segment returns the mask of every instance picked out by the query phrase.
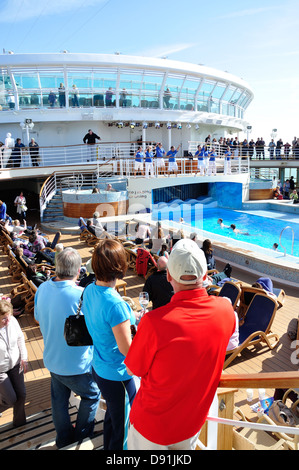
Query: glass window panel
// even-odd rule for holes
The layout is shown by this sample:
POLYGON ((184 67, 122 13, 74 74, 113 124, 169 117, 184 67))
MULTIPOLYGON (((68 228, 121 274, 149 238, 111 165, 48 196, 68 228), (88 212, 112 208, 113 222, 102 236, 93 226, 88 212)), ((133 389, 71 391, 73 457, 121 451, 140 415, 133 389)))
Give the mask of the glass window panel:
POLYGON ((2 71, 0 78, 0 89, 12 89, 12 85, 10 77, 8 74, 2 71))
POLYGON ((14 79, 17 87, 22 87, 20 88, 28 89, 39 88, 39 86, 38 75, 27 75, 23 74, 25 75, 14 75, 14 79))
POLYGON ((43 88, 49 89, 52 88, 58 88, 60 84, 60 83, 64 83, 64 78, 63 74, 55 75, 48 73, 50 74, 40 74, 40 78, 41 86, 43 88))
POLYGON ((142 83, 142 89, 145 90, 150 91, 154 91, 159 92, 161 85, 156 83, 149 83, 146 82, 142 83))
POLYGON ((192 94, 194 95, 197 90, 199 86, 200 82, 199 80, 195 81, 196 80, 190 80, 186 79, 183 86, 183 87, 181 91, 183 92, 181 93, 192 94))
POLYGON ((152 108, 156 109, 159 108, 159 99, 158 95, 156 96, 144 94, 143 93, 140 97, 140 107, 145 108, 152 108))
POLYGON ((178 93, 181 89, 183 83, 184 77, 180 77, 168 76, 165 88, 169 88, 169 90, 173 93, 178 93))
POLYGON ((235 117, 236 113, 236 107, 227 103, 223 103, 222 106, 222 114, 235 117))
POLYGON ((232 104, 236 104, 242 92, 242 91, 238 89, 234 95, 232 97, 230 101, 232 104))
POLYGON ((247 109, 247 108, 251 102, 251 98, 249 95, 243 105, 243 108, 246 109, 247 109))
POLYGON ((139 89, 141 88, 141 84, 142 76, 138 74, 124 74, 123 72, 120 76, 120 88, 135 89, 139 89))
POLYGON ((231 105, 228 105, 228 109, 227 107, 228 111, 227 113, 229 116, 233 116, 233 117, 235 116, 235 112, 236 110, 235 106, 231 105))
POLYGON ((249 98, 249 95, 245 92, 243 97, 240 99, 239 106, 244 107, 245 107, 245 105, 249 98))
POLYGON ((91 88, 92 86, 92 77, 91 75, 89 76, 85 74, 75 73, 68 73, 68 86, 70 89, 74 83, 78 88, 91 88))
POLYGON ((204 81, 204 82, 201 88, 200 93, 201 94, 204 96, 209 96, 211 93, 215 85, 215 82, 204 81))
POLYGON ((217 84, 217 85, 213 91, 212 93, 212 97, 215 98, 220 99, 222 96, 224 92, 226 87, 225 85, 217 84))
POLYGON ((79 106, 82 107, 90 107, 94 105, 94 98, 92 93, 80 93, 79 98, 79 106))
POLYGON ((210 101, 210 112, 215 113, 219 113, 219 100, 216 100, 212 98, 210 101))
POLYGON ((236 88, 234 87, 229 87, 225 93, 224 97, 223 98, 224 101, 230 101, 230 100, 235 92, 236 88))
POLYGON ((19 91, 19 107, 22 108, 35 107, 39 107, 41 103, 41 97, 39 94, 33 93, 20 93, 19 91))
POLYGON ((198 111, 202 111, 207 112, 208 110, 208 103, 207 101, 199 100, 197 102, 197 109, 198 111))
POLYGON ((155 91, 159 91, 161 88, 162 83, 163 81, 163 77, 165 76, 158 74, 160 75, 154 75, 144 74, 143 79, 142 85, 142 89, 147 90, 155 91))
POLYGON ((95 72, 93 76, 93 87, 96 88, 104 88, 106 89, 110 87, 115 88, 116 86, 117 75, 116 71, 113 73, 99 72, 95 72))

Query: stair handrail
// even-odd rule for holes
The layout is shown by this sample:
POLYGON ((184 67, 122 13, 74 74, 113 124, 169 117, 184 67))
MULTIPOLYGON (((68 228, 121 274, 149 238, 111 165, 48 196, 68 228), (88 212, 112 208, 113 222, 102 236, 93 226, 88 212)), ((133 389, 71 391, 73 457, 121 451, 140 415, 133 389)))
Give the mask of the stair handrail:
POLYGON ((44 182, 40 190, 39 196, 40 214, 40 219, 43 220, 43 215, 46 207, 49 201, 50 201, 57 191, 59 182, 64 178, 77 175, 81 178, 81 184, 79 180, 76 180, 76 184, 77 190, 82 188, 83 182, 83 174, 89 174, 93 172, 99 175, 101 167, 106 167, 107 163, 111 163, 112 158, 101 163, 95 163, 94 167, 90 167, 85 170, 81 170, 70 172, 66 172, 62 170, 53 172, 44 182))
POLYGON ((291 229, 292 231, 292 247, 291 254, 293 255, 294 238, 294 231, 292 227, 288 226, 287 226, 283 228, 280 234, 279 241, 280 246, 284 249, 284 256, 286 256, 286 247, 283 246, 281 242, 282 233, 287 229, 291 229))

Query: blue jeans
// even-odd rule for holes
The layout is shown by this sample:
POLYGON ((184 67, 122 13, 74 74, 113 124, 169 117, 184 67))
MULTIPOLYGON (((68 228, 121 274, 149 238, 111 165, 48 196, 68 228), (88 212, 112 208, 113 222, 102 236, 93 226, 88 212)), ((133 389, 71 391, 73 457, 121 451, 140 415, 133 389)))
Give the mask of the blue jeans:
POLYGON ((100 397, 100 392, 98 387, 92 377, 91 373, 69 376, 57 375, 51 371, 51 390, 52 412, 53 420, 56 431, 56 444, 58 448, 64 447, 72 443, 92 436, 94 427, 94 421, 98 406, 100 397), (72 426, 68 410, 69 404, 69 399, 72 391, 76 394, 81 397, 80 404, 78 411, 75 427, 72 426))
POLYGON ((107 408, 104 421, 104 450, 127 450, 127 443, 129 419, 129 415, 132 404, 136 394, 136 389, 134 379, 132 378, 128 380, 120 381, 114 381, 102 378, 93 370, 93 374, 94 378, 101 390, 101 393, 106 402, 107 408))

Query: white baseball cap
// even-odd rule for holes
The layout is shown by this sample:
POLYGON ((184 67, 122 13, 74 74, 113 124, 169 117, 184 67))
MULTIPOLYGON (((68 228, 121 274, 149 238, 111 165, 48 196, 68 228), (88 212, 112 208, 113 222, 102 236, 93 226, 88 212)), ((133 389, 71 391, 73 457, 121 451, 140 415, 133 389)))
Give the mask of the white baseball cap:
POLYGON ((180 239, 174 246, 170 254, 167 265, 168 272, 174 280, 181 284, 196 284, 198 280, 203 278, 207 272, 207 265, 204 253, 194 241, 190 239, 180 239), (182 276, 194 276, 194 279, 188 280, 181 279, 182 276))

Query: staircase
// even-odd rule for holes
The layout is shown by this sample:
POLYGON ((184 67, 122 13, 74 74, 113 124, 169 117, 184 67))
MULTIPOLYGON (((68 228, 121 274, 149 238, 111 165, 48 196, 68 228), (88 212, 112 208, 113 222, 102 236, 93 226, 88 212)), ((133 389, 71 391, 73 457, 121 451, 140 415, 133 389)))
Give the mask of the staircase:
MULTIPOLYGON (((0 450, 58 450, 55 442, 56 434, 52 418, 51 409, 47 409, 36 414, 28 418, 25 426, 15 428, 10 424, 0 426, 0 450)), ((100 405, 96 416, 94 432, 94 437, 85 439, 81 442, 77 442, 60 450, 103 450, 103 425, 104 411, 100 405)), ((76 422, 78 399, 74 397, 70 400, 69 413, 72 423, 76 422)))
POLYGON ((53 222, 64 219, 63 212, 63 206, 62 195, 61 190, 57 190, 55 195, 53 197, 49 202, 43 214, 43 222, 47 223, 48 222, 53 222))

